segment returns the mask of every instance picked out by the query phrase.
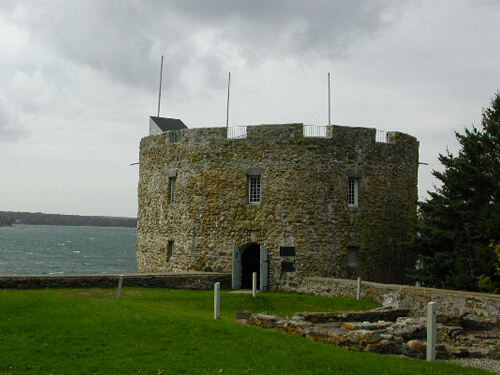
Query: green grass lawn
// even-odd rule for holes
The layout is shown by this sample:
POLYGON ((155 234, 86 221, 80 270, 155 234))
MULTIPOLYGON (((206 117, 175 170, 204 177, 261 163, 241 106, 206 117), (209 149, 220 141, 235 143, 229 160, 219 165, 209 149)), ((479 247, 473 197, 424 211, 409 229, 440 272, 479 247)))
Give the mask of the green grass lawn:
POLYGON ((392 374, 479 374, 487 372, 441 363, 434 363, 390 356, 355 352, 311 341, 307 339, 250 326, 235 324, 235 312, 241 310, 289 316, 300 311, 326 311, 374 308, 375 303, 342 298, 326 298, 284 293, 262 293, 255 299, 249 294, 221 293, 221 320, 213 320, 213 292, 126 288, 120 300, 115 299, 115 291, 102 289, 60 290, 0 291, 0 374, 193 374, 392 374))

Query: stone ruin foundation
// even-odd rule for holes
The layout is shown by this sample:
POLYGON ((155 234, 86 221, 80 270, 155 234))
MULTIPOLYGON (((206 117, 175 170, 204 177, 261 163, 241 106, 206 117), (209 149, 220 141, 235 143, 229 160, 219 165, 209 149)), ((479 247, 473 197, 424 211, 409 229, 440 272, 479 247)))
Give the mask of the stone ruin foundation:
MULTIPOLYGON (((291 317, 282 317, 264 314, 255 314, 245 311, 236 313, 238 323, 258 326, 308 338, 312 340, 347 348, 354 351, 401 355, 413 358, 426 359, 426 318, 420 317, 408 317, 410 310, 385 308, 384 307, 367 311, 329 312, 308 312, 298 313, 291 317)), ((500 320, 493 318, 484 319, 475 315, 451 315, 439 314, 437 318, 437 336, 436 353, 437 359, 468 358, 481 358, 500 359, 500 320)))

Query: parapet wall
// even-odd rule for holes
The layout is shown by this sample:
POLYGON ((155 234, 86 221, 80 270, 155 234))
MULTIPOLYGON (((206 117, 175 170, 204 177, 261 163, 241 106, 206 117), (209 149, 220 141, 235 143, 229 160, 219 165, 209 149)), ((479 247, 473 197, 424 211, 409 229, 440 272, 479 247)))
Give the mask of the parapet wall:
POLYGON ((167 143, 171 142, 176 143, 191 143, 204 142, 208 140, 217 142, 225 140, 238 140, 247 139, 251 140, 273 142, 281 140, 308 138, 314 138, 318 139, 322 142, 367 143, 380 143, 395 144, 416 143, 416 139, 408 134, 396 131, 381 131, 385 133, 384 142, 377 142, 377 129, 362 127, 355 127, 335 125, 305 125, 301 123, 295 123, 291 124, 251 125, 232 128, 219 127, 217 128, 196 128, 177 130, 172 130, 161 133, 151 135, 151 136, 164 138, 167 143), (308 135, 308 129, 312 130, 312 134, 308 135), (231 136, 231 134, 240 134, 240 136, 231 136), (313 135, 317 132, 322 135, 313 135))
MULTIPOLYGON (((35 289, 58 288, 114 288, 118 286, 119 275, 14 275, 12 276, 0 276, 0 289, 35 289)), ((160 274, 127 274, 123 275, 123 287, 132 287, 164 288, 173 289, 212 290, 215 282, 220 282, 222 290, 231 288, 231 275, 218 273, 204 273, 188 272, 190 273, 160 274)))
MULTIPOLYGON (((371 282, 362 282, 361 295, 363 299, 373 300, 387 307, 408 309, 413 316, 425 316, 427 303, 432 301, 437 303, 437 312, 441 314, 454 315, 460 315, 471 314, 487 318, 500 318, 500 295, 418 287, 375 283, 371 282)), ((287 285, 283 290, 331 297, 335 296, 356 297, 357 289, 357 280, 338 279, 314 277, 305 277, 299 282, 287 285)))

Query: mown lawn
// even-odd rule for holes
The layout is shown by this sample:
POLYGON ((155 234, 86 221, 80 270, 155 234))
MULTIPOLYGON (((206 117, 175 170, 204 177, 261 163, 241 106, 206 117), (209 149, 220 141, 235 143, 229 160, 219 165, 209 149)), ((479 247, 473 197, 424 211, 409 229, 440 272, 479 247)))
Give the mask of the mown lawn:
POLYGON ((482 374, 487 372, 441 363, 435 363, 396 357, 354 352, 311 341, 307 339, 250 326, 235 324, 235 312, 241 310, 282 315, 290 315, 300 311, 326 311, 374 308, 375 303, 342 298, 325 298, 283 293, 262 293, 255 299, 249 294, 222 293, 221 320, 213 321, 213 292, 126 288, 120 301, 115 298, 115 291, 102 289, 66 290, 0 291, 0 374, 181 374, 398 374, 482 374))

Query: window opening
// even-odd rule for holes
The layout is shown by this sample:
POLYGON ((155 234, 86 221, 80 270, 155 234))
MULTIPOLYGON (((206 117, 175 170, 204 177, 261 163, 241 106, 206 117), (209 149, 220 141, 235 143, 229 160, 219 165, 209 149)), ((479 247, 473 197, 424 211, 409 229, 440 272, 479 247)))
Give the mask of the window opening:
POLYGON ((358 264, 359 251, 359 247, 357 246, 348 246, 347 251, 347 263, 349 267, 356 267, 358 264))
POLYGON ((295 246, 280 246, 280 256, 293 256, 293 258, 296 254, 296 250, 295 246))
POLYGON ((282 262, 281 265, 281 272, 284 273, 294 272, 296 271, 294 262, 282 262))
POLYGON ((260 203, 261 201, 261 177, 259 176, 250 176, 249 179, 249 203, 260 203))
POLYGON ((349 178, 348 183, 348 198, 347 196, 348 204, 349 206, 354 207, 358 206, 358 200, 359 180, 356 178, 349 178))
POLYGON ((292 272, 296 272, 295 263, 296 250, 295 246, 280 246, 280 256, 284 258, 283 259, 281 265, 281 272, 283 273, 292 272))
POLYGON ((168 261, 173 257, 174 251, 174 241, 168 241, 167 246, 167 261, 168 261))
POLYGON ((174 132, 173 130, 172 138, 172 142, 174 143, 178 143, 180 140, 180 130, 175 130, 174 132))
POLYGON ((171 203, 175 203, 176 201, 176 177, 170 177, 169 180, 169 202, 171 203))

